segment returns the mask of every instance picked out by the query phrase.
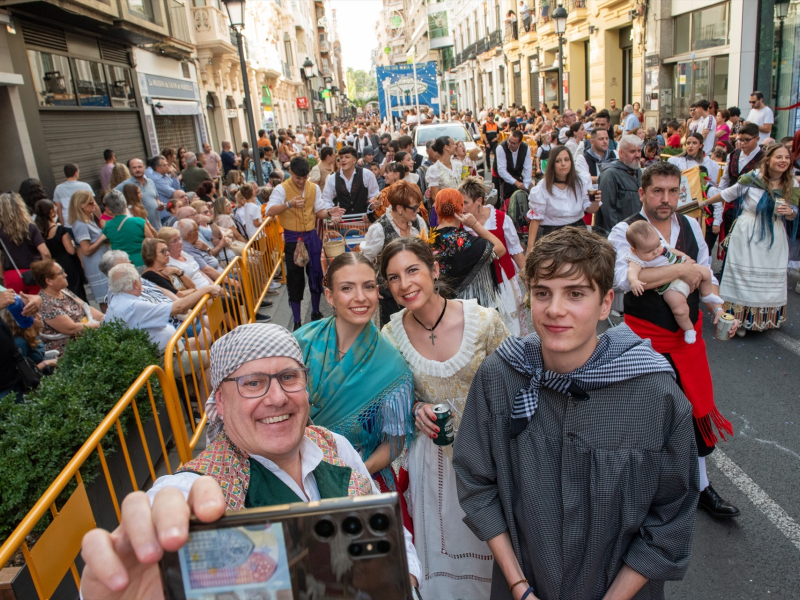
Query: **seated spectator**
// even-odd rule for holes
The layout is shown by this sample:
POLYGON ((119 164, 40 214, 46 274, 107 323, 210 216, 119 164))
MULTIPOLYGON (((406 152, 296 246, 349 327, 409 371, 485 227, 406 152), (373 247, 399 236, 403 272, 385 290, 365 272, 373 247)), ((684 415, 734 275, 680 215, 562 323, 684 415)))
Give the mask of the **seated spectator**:
POLYGON ((725 148, 720 146, 715 146, 711 153, 711 159, 719 163, 726 163, 728 154, 725 148))
MULTIPOLYGON (((160 229, 157 237, 166 243, 169 251, 169 257, 168 264, 181 270, 190 278, 197 288, 201 288, 214 283, 214 279, 212 279, 202 271, 200 266, 195 259, 184 251, 184 243, 180 230, 170 227, 160 229)), ((182 220, 187 223, 183 226, 188 230, 197 226, 192 220, 182 220)))
MULTIPOLYGON (((170 303, 154 303, 142 297, 143 287, 142 280, 136 268, 131 264, 118 264, 110 270, 108 276, 111 295, 107 315, 109 321, 117 319, 123 322, 128 328, 145 329, 153 342, 157 344, 163 354, 170 340, 176 332, 176 328, 170 323, 171 318, 190 311, 206 293, 215 298, 223 292, 219 286, 205 286, 186 297, 170 303)), ((198 338, 190 338, 189 343, 189 351, 186 350, 181 339, 178 343, 180 361, 173 357, 173 367, 176 373, 197 373, 208 368, 207 352, 197 348, 198 338)))
POLYGON ((174 226, 174 223, 178 221, 177 214, 178 210, 186 206, 188 201, 186 194, 183 190, 176 190, 167 204, 166 209, 170 215, 161 221, 163 225, 174 226))
POLYGON ((43 323, 40 315, 38 313, 34 318, 34 323, 31 327, 24 329, 18 324, 10 312, 4 310, 3 319, 8 326, 14 339, 14 343, 19 350, 23 357, 28 358, 34 362, 38 370, 44 375, 51 375, 57 363, 57 359, 47 359, 45 356, 45 347, 39 336, 43 327, 43 323))
POLYGON ((213 182, 209 181, 203 181, 197 188, 195 191, 196 194, 199 199, 205 202, 210 203, 216 198, 216 190, 213 182))
POLYGON ((31 268, 36 284, 41 287, 42 306, 40 312, 44 325, 41 335, 46 349, 63 351, 70 340, 80 336, 86 328, 98 328, 103 320, 103 313, 84 302, 67 290, 67 280, 65 270, 51 258, 32 263, 31 268))
POLYGON ((105 195, 104 202, 107 210, 113 215, 113 219, 106 224, 103 229, 112 249, 126 252, 135 266, 144 271, 144 264, 141 257, 141 246, 144 239, 155 237, 152 229, 144 218, 127 215, 127 203, 122 193, 116 190, 111 190, 105 195))
POLYGON ((24 283, 24 273, 29 270, 33 262, 45 258, 51 258, 50 253, 40 231, 32 221, 29 213, 21 197, 13 192, 0 193, 0 250, 3 256, 2 264, 4 285, 18 293, 23 292, 34 296, 40 292, 38 285, 24 283))
POLYGON ((238 187, 242 182, 242 178, 241 171, 235 169, 228 172, 225 179, 225 184, 228 188, 232 185, 236 185, 238 187))
POLYGON ((142 255, 146 268, 142 274, 142 279, 151 282, 166 292, 173 295, 175 299, 191 294, 197 287, 190 277, 182 270, 174 266, 169 266, 169 251, 167 243, 158 238, 144 240, 142 247, 142 255))
POLYGON ((256 200, 254 191, 251 186, 242 186, 237 194, 241 197, 242 202, 241 206, 236 210, 234 217, 244 228, 248 238, 252 237, 256 232, 262 223, 262 214, 256 200))
MULTIPOLYGON (((13 393, 15 402, 19 403, 23 402, 23 386, 22 379, 15 362, 16 348, 13 335, 4 320, 0 319, 0 399, 13 393)), ((23 303, 22 315, 28 317, 34 317, 38 312, 42 303, 41 297, 37 295, 30 296, 21 292, 19 295, 23 303)), ((4 309, 15 303, 17 294, 11 289, 0 292, 0 309, 4 309)))

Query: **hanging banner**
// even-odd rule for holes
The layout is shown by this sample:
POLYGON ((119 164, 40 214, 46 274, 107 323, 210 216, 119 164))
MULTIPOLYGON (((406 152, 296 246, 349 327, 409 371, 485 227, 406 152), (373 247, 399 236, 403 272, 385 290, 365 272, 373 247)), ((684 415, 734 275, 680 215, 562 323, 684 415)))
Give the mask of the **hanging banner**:
POLYGON ((296 101, 297 108, 302 109, 308 109, 309 107, 309 102, 307 97, 298 97, 297 96, 296 101))
POLYGON ((439 92, 436 71, 436 62, 431 62, 416 64, 416 88, 414 77, 414 64, 401 64, 383 67, 377 67, 376 71, 378 83, 378 89, 381 117, 387 118, 389 109, 393 115, 402 116, 404 110, 408 110, 416 106, 417 100, 420 108, 429 107, 438 115, 439 111, 439 92))
POLYGON ((447 8, 449 5, 441 0, 426 0, 428 25, 428 29, 429 49, 435 49, 454 45, 454 39, 450 27, 449 16, 447 8))

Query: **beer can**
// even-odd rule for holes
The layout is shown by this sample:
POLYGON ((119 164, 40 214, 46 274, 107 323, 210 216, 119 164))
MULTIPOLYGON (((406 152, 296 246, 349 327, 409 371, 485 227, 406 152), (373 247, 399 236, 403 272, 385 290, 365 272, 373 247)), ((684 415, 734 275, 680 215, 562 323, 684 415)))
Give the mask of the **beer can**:
POLYGON ((730 332, 736 319, 731 314, 722 312, 719 317, 715 332, 715 338, 721 341, 728 341, 730 338, 730 332))
POLYGON ((439 429, 437 436, 433 439, 434 444, 441 446, 447 446, 453 444, 454 440, 454 433, 452 417, 450 407, 445 403, 434 405, 433 410, 436 417, 436 425, 439 429))

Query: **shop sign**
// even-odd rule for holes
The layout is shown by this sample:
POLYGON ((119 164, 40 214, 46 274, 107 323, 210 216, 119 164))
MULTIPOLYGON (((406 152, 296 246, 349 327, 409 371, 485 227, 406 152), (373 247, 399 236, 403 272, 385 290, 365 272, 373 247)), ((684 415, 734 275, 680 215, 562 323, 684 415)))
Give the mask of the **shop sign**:
POLYGON ((322 99, 326 99, 331 98, 332 94, 330 89, 323 89, 321 92, 321 97, 322 99))
POLYGON ((139 81, 142 95, 161 98, 190 99, 199 99, 199 90, 196 83, 180 79, 145 73, 139 73, 139 81))
POLYGON ((397 29, 403 26, 403 19, 401 15, 397 14, 394 14, 390 19, 390 24, 392 28, 397 29))
POLYGON ((309 102, 307 97, 298 97, 297 96, 296 101, 297 108, 302 109, 308 109, 309 107, 309 102))
POLYGON ((238 114, 238 113, 237 109, 227 109, 226 111, 226 115, 228 119, 233 119, 237 118, 238 114))
POLYGON ((272 98, 271 91, 268 86, 262 86, 262 103, 264 106, 271 107, 272 105, 272 98))

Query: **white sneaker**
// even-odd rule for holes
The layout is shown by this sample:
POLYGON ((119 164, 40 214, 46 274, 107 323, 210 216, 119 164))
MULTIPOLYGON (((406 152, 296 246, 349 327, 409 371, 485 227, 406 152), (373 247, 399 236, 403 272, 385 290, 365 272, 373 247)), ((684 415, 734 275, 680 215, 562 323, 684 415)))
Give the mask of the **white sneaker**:
POLYGON ((282 284, 279 282, 274 281, 270 283, 269 288, 271 291, 275 291, 281 288, 282 284))

